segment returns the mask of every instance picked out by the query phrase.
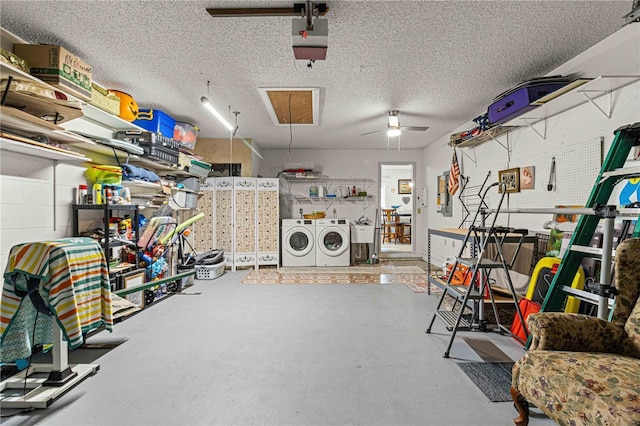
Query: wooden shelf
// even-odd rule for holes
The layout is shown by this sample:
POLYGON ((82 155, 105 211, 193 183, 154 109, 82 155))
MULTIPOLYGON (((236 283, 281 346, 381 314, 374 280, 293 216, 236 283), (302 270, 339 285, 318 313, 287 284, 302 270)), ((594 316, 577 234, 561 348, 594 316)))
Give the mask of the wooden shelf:
POLYGON ((67 162, 87 162, 91 160, 83 155, 70 152, 64 152, 63 150, 52 147, 47 147, 47 145, 38 143, 39 142, 29 143, 21 142, 2 137, 0 140, 0 148, 2 151, 6 151, 18 153, 53 160, 67 162))
MULTIPOLYGON (((43 136, 61 143, 70 144, 86 153, 94 153, 102 155, 116 156, 120 159, 126 159, 130 154, 126 150, 100 143, 78 134, 65 130, 64 126, 52 124, 13 108, 2 107, 2 127, 24 134, 32 136, 43 136)), ((119 130, 145 130, 135 125, 85 102, 81 100, 83 116, 69 121, 70 127, 74 127, 71 123, 81 120, 88 121, 110 130, 111 132, 119 130)), ((17 79, 32 81, 55 90, 59 90, 35 77, 8 64, 0 63, 0 78, 7 78, 11 76, 17 79)), ((76 99, 71 95, 67 95, 71 98, 76 99)))
MULTIPOLYGON (((124 120, 116 116, 87 103, 86 101, 77 98, 72 95, 64 93, 70 98, 79 100, 82 104, 83 117, 73 119, 76 120, 88 120, 114 131, 119 130, 145 130, 140 127, 124 120)), ((5 63, 0 63, 0 78, 5 79, 10 76, 15 79, 32 81, 56 91, 64 92, 65 91, 54 87, 34 76, 10 65, 5 63)))
POLYGON ((54 125, 38 118, 39 117, 32 116, 14 108, 2 106, 2 117, 1 124, 2 128, 14 131, 18 133, 33 136, 44 136, 55 141, 69 143, 67 142, 77 143, 87 139, 67 132, 62 127, 54 125))
MULTIPOLYGON (((179 176, 195 177, 200 178, 201 176, 180 170, 173 166, 167 165, 140 157, 133 151, 127 152, 126 148, 111 145, 106 142, 102 143, 84 136, 67 131, 64 126, 57 126, 13 108, 3 107, 2 116, 2 127, 23 135, 34 136, 43 136, 61 143, 72 145, 74 149, 78 149, 82 153, 75 156, 85 161, 90 161, 87 155, 92 153, 104 156, 115 157, 120 161, 128 161, 151 169, 157 172, 179 176)), ((126 130, 139 130, 144 131, 145 129, 90 104, 67 93, 68 98, 80 100, 83 116, 76 118, 65 123, 71 130, 75 127, 84 127, 75 125, 89 123, 97 125, 112 132, 126 130)), ((0 78, 6 79, 12 77, 17 80, 25 80, 35 82, 50 89, 65 92, 54 87, 34 76, 6 63, 0 63, 0 78)), ((15 36, 5 31, 2 36, 15 36)))
POLYGON ((110 267, 109 269, 109 273, 112 274, 118 274, 123 272, 129 269, 132 269, 136 267, 136 265, 132 263, 122 262, 121 261, 118 265, 110 267))

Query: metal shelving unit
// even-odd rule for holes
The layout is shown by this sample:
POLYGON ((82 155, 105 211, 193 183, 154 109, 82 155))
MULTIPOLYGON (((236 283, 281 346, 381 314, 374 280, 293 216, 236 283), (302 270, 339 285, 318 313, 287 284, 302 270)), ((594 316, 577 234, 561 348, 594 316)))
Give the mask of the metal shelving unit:
MULTIPOLYGON (((137 243, 139 236, 138 222, 139 214, 138 205, 97 204, 74 204, 72 207, 72 228, 73 236, 80 236, 80 211, 101 211, 103 222, 104 240, 100 242, 103 249, 108 266, 111 260, 111 248, 126 245, 134 245, 137 251, 137 243), (133 212, 132 225, 134 232, 134 239, 128 242, 117 240, 110 240, 109 235, 109 225, 115 211, 133 212)), ((137 264, 127 264, 125 265, 118 265, 115 267, 108 267, 111 284, 113 291, 115 286, 113 282, 119 274, 135 268, 137 264)))
POLYGON ((484 131, 478 135, 473 137, 458 144, 451 142, 448 144, 453 147, 465 148, 474 147, 482 144, 492 140, 497 141, 497 137, 513 129, 516 126, 500 125, 484 131))
POLYGON ((375 205, 376 199, 375 195, 371 195, 370 191, 376 182, 374 179, 366 178, 332 178, 325 176, 309 176, 292 177, 280 176, 280 186, 287 190, 283 194, 283 198, 292 204, 313 204, 324 205, 325 209, 329 209, 333 204, 363 204, 365 209, 371 205, 375 205), (350 187, 354 186, 360 187, 360 191, 368 192, 366 196, 330 197, 325 196, 321 197, 311 197, 293 192, 293 185, 304 184, 309 185, 316 184, 323 185, 328 193, 337 187, 342 185, 350 187))
POLYGON ((484 131, 478 135, 458 144, 450 142, 449 146, 463 148, 471 148, 493 140, 509 151, 509 147, 498 141, 497 137, 519 127, 528 127, 542 138, 546 140, 546 120, 554 116, 583 104, 590 103, 606 117, 610 119, 614 105, 612 98, 612 92, 640 80, 640 75, 627 75, 625 76, 600 76, 589 81, 581 79, 569 84, 567 88, 562 88, 532 103, 535 107, 503 124, 496 126, 484 131))

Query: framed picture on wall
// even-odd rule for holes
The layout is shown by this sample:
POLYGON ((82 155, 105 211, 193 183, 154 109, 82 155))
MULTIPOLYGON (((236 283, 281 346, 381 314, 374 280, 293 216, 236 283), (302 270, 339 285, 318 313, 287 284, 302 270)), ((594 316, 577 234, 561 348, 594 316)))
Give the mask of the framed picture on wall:
POLYGON ((533 166, 520 167, 520 190, 534 189, 535 181, 535 167, 533 166))
POLYGON ((412 192, 412 181, 409 179, 399 179, 398 182, 398 193, 401 194, 411 194, 412 192))
MULTIPOLYGON (((498 172, 498 181, 504 183, 505 183, 505 193, 511 193, 520 192, 520 168, 512 168, 510 169, 502 170, 498 172)), ((503 186, 501 184, 499 187, 499 192, 502 193, 503 186)))

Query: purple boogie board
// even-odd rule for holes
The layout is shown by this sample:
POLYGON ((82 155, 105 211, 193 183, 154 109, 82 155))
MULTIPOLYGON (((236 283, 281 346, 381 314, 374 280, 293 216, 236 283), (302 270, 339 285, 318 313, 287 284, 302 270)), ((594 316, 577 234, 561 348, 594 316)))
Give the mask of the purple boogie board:
POLYGON ((531 82, 522 84, 498 97, 488 108, 488 117, 491 124, 501 124, 536 107, 538 105, 531 105, 531 103, 565 86, 569 81, 558 82, 557 80, 553 82, 547 82, 536 80, 531 82))

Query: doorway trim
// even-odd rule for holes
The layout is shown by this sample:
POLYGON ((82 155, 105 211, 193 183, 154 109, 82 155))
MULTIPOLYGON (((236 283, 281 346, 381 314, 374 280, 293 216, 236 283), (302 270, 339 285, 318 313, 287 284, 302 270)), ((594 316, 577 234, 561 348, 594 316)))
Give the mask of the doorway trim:
MULTIPOLYGON (((383 200, 382 187, 382 170, 383 166, 411 166, 411 179, 413 184, 412 197, 412 206, 411 217, 412 221, 411 232, 411 252, 404 252, 411 256, 415 256, 416 238, 415 239, 416 226, 416 162, 412 161, 378 161, 378 180, 377 197, 378 195, 377 207, 379 210, 380 219, 381 221, 382 198, 383 200)), ((387 254, 391 253, 394 255, 403 254, 399 251, 396 252, 392 251, 390 252, 386 252, 387 254)), ((380 254, 382 254, 382 241, 380 241, 380 254)))

